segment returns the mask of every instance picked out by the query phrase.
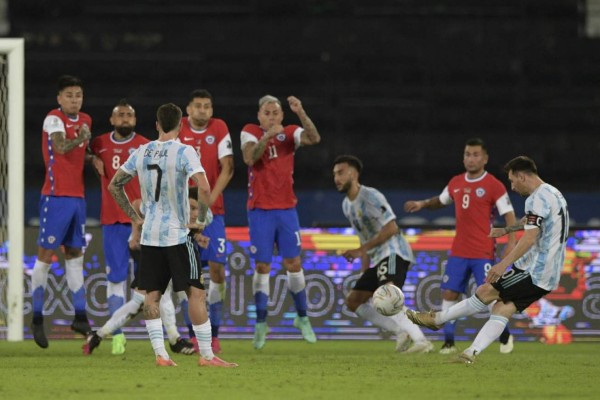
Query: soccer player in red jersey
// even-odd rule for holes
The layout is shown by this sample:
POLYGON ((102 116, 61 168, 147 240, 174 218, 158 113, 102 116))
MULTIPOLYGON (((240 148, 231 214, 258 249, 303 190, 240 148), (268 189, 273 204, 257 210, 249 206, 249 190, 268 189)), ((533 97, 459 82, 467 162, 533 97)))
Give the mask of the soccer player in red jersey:
POLYGON ((86 245, 84 228, 86 216, 86 205, 84 195, 83 169, 86 158, 86 145, 91 136, 90 132, 92 121, 88 114, 80 112, 83 102, 83 82, 77 77, 65 75, 59 78, 57 101, 60 107, 49 112, 44 120, 42 136, 42 151, 46 169, 45 180, 41 193, 40 206, 40 228, 37 242, 38 246, 37 259, 34 266, 32 276, 33 319, 31 327, 36 344, 42 348, 48 348, 48 343, 43 324, 43 314, 44 296, 51 263, 57 249, 62 246, 65 259, 65 273, 75 313, 71 329, 86 336, 90 329, 86 311, 86 298, 84 285, 82 248, 86 245))
POLYGON ((269 279, 270 267, 275 243, 282 258, 283 267, 287 270, 288 286, 293 298, 298 314, 294 321, 294 326, 300 329, 305 340, 310 343, 316 342, 316 338, 307 315, 306 285, 300 257, 301 243, 299 223, 296 208, 297 200, 293 190, 294 153, 299 147, 318 144, 321 138, 315 126, 304 109, 300 100, 293 96, 288 97, 289 108, 298 116, 302 125, 282 125, 284 115, 281 103, 276 97, 265 95, 259 101, 258 119, 260 124, 245 124, 241 133, 241 144, 244 162, 248 165, 248 199, 247 203, 250 239, 251 243, 251 256, 255 261, 255 270, 253 285, 257 317, 253 343, 256 350, 264 347, 268 328, 266 324, 268 296, 270 292, 269 279))
MULTIPOLYGON (((196 89, 190 93, 186 111, 188 116, 183 118, 179 138, 182 143, 194 147, 200 156, 209 183, 211 188, 210 205, 214 220, 205 229, 203 234, 210 238, 208 248, 200 249, 202 264, 208 264, 210 276, 210 283, 208 289, 209 313, 212 330, 212 350, 216 354, 222 352, 218 335, 222 316, 222 311, 225 294, 225 269, 227 245, 225 232, 223 192, 233 176, 234 170, 232 143, 228 127, 222 119, 213 117, 213 96, 205 89, 196 89)), ((191 337, 194 337, 191 322, 186 320, 191 337)), ((182 308, 187 308, 187 299, 181 299, 182 308)))
MULTIPOLYGON (((416 212, 424 208, 437 209, 455 203, 456 232, 441 284, 443 292, 442 310, 446 310, 458 302, 460 293, 466 293, 469 277, 473 275, 478 286, 484 284, 486 274, 495 262, 495 240, 489 236, 494 218, 494 207, 504 218, 508 227, 516 223, 515 214, 505 187, 499 180, 484 169, 489 159, 485 142, 477 137, 466 141, 463 157, 463 161, 466 172, 453 177, 440 195, 425 200, 405 202, 404 209, 408 212, 416 212)), ((439 353, 450 354, 457 351, 454 343, 455 321, 444 324, 445 342, 439 353)), ((500 353, 511 353, 513 346, 513 339, 507 328, 500 337, 501 344, 500 353)), ((513 232, 510 236, 503 254, 508 254, 516 244, 515 236, 513 232)))

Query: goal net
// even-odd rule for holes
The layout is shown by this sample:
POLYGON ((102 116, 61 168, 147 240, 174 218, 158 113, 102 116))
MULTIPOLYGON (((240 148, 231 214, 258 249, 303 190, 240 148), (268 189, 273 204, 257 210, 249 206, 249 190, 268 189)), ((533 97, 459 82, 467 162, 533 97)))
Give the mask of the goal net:
POLYGON ((23 341, 23 300, 24 282, 23 278, 24 232, 24 39, 0 39, 0 337, 5 337, 11 341, 23 341))

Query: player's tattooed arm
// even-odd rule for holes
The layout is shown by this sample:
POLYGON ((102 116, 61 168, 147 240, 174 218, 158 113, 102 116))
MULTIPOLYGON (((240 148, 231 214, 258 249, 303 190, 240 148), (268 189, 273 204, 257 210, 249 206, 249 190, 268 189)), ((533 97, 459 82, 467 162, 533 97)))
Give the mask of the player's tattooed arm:
POLYGON ((121 169, 119 169, 109 184, 108 189, 112 196, 120 207, 131 219, 134 224, 141 224, 143 221, 131 204, 125 192, 124 187, 134 176, 128 174, 121 169))
POLYGON ((53 145, 54 149, 60 154, 65 154, 73 149, 91 138, 91 133, 87 124, 83 124, 82 128, 80 130, 79 135, 72 139, 66 139, 66 132, 54 132, 50 135, 53 145))
POLYGON ((321 139, 320 135, 316 127, 303 108, 301 101, 297 98, 293 96, 289 96, 287 99, 290 107, 293 112, 297 115, 304 129, 301 136, 301 145, 311 145, 318 144, 321 139))
POLYGON ((489 237, 494 238, 503 236, 507 234, 516 232, 524 229, 524 224, 521 222, 517 223, 517 224, 510 226, 499 228, 492 228, 490 232, 489 237))

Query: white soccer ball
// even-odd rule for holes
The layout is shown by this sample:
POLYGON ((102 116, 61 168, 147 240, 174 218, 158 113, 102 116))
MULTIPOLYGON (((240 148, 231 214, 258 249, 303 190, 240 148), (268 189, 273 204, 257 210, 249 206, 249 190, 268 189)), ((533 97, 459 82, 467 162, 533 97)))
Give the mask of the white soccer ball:
POLYGON ((385 316, 391 316, 399 313, 403 309, 405 298, 403 293, 400 288, 392 284, 386 284, 379 287, 373 294, 373 306, 379 313, 385 316))

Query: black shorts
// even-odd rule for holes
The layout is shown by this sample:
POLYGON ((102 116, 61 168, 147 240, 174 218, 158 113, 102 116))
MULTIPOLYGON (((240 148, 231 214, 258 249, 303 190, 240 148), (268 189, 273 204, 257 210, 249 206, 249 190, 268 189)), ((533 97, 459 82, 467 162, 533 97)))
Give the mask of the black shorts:
POLYGON ((134 278, 130 284, 130 288, 134 289, 138 289, 139 283, 138 272, 141 259, 141 250, 137 249, 138 250, 132 250, 130 247, 129 251, 130 255, 134 262, 134 278))
POLYGON ((139 288, 148 292, 159 290, 163 294, 166 289, 170 280, 173 279, 173 292, 183 291, 192 286, 200 289, 204 289, 203 280, 200 265, 200 257, 191 237, 188 236, 185 243, 169 247, 141 246, 141 261, 138 272, 139 282, 139 288))
POLYGON ((499 297, 504 302, 513 302, 518 312, 521 312, 534 302, 551 292, 533 284, 531 276, 528 272, 513 267, 513 268, 505 272, 499 280, 491 285, 499 292, 499 297))
POLYGON ((398 255, 394 254, 389 257, 382 260, 377 264, 365 271, 357 281, 352 290, 357 290, 373 292, 380 286, 386 283, 391 282, 398 287, 402 289, 406 277, 410 262, 403 259, 398 255))

